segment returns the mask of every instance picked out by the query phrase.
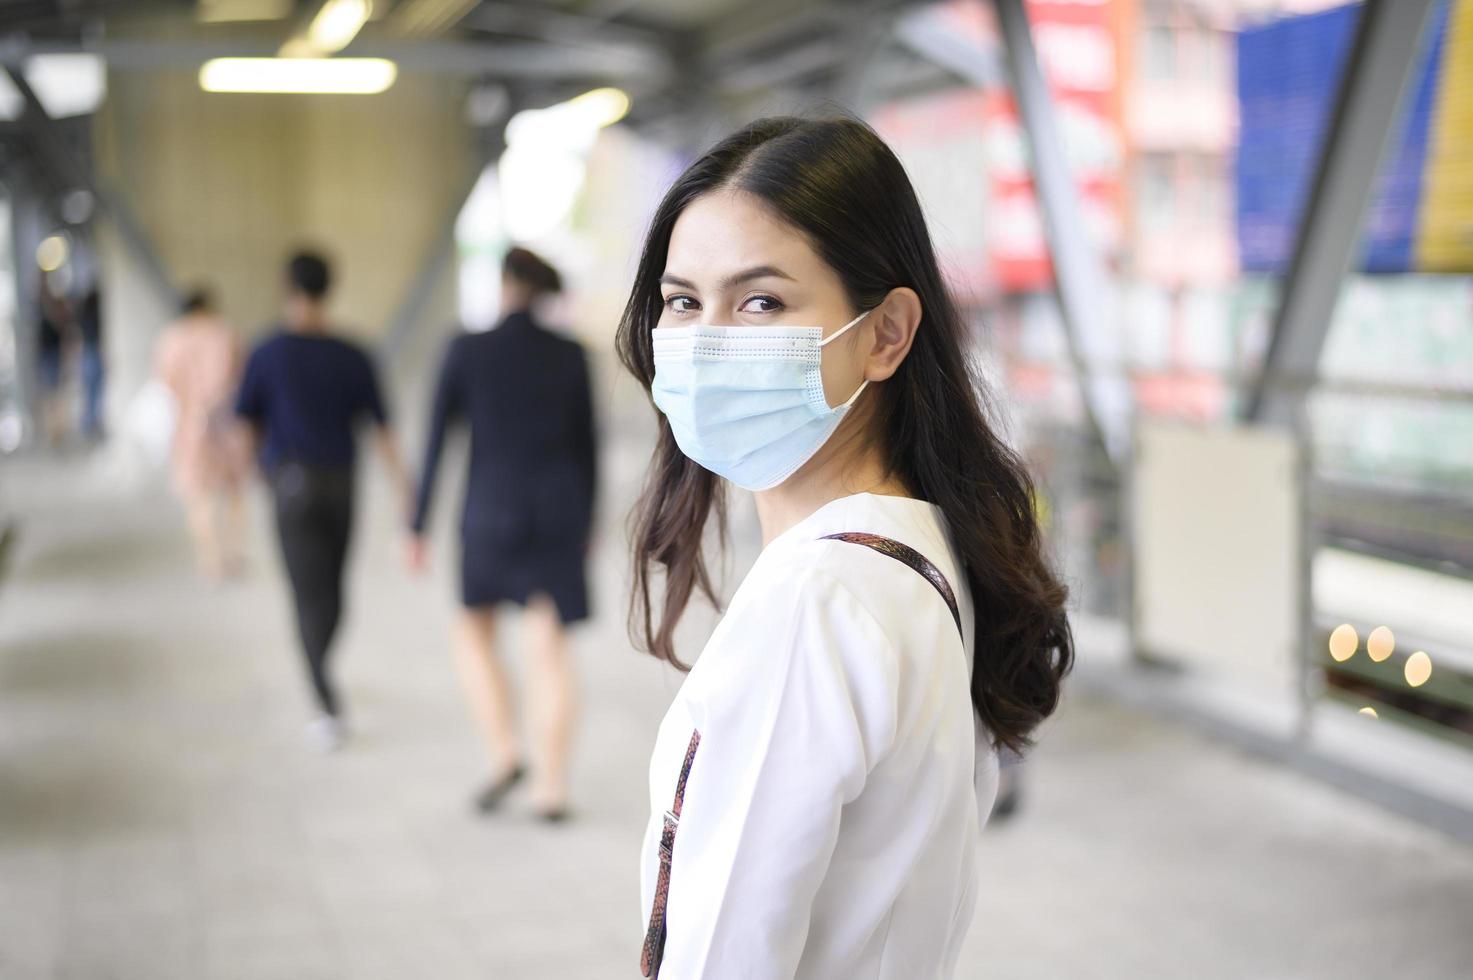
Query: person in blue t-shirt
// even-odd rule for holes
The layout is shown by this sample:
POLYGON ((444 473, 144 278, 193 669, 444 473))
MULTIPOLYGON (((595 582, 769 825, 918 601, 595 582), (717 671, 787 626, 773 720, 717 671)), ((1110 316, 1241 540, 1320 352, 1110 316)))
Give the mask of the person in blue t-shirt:
POLYGON ((373 427, 377 447, 408 510, 409 484, 389 421, 373 364, 362 349, 330 332, 325 309, 332 273, 322 256, 299 252, 288 263, 288 288, 281 328, 252 351, 245 368, 234 411, 254 429, 261 467, 272 490, 281 549, 295 604, 299 633, 320 715, 309 725, 309 735, 320 748, 336 748, 344 738, 342 702, 327 671, 328 654, 343 611, 343 572, 351 534, 357 428, 366 423, 373 427))

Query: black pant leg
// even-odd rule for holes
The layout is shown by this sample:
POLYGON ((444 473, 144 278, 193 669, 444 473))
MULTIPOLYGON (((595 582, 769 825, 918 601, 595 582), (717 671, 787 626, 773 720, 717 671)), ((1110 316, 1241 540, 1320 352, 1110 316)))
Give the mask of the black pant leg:
POLYGON ((343 607, 343 574, 351 525, 351 481, 342 474, 317 472, 290 464, 283 466, 275 481, 276 511, 282 551, 295 602, 299 635, 318 706, 329 715, 337 715, 341 706, 328 672, 328 659, 343 607))

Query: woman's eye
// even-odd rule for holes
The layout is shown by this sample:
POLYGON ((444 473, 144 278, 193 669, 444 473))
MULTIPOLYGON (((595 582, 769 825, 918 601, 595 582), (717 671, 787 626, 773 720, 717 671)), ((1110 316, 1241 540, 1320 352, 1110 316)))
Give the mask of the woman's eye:
POLYGON ((740 312, 749 313, 769 313, 776 312, 782 308, 782 303, 774 297, 765 295, 757 295, 748 298, 740 308, 740 312))
POLYGON ((685 295, 675 295, 665 299, 664 304, 667 310, 676 313, 684 313, 693 312, 697 309, 697 305, 694 299, 685 295))

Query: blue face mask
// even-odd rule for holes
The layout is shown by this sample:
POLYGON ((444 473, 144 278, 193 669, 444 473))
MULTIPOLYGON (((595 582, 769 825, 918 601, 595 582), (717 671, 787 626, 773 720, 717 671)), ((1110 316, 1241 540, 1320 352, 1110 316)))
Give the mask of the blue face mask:
POLYGON ((781 484, 819 451, 867 384, 867 380, 839 407, 828 406, 821 378, 821 350, 868 316, 868 310, 825 339, 821 327, 690 326, 657 328, 652 337, 655 375, 651 391, 656 405, 666 417, 681 451, 695 463, 748 490, 766 490, 781 484))

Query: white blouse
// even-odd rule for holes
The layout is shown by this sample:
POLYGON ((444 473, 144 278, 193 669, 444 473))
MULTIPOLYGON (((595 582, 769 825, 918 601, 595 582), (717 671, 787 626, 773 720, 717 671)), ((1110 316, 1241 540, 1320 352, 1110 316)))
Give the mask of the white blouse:
POLYGON ((651 818, 642 850, 642 902, 647 924, 659 867, 659 838, 693 729, 701 732, 675 842, 661 980, 804 978, 924 980, 951 976, 975 906, 978 836, 997 788, 997 758, 973 711, 969 690, 970 657, 944 599, 930 582, 898 560, 855 543, 820 540, 826 534, 858 531, 891 537, 919 551, 942 571, 958 599, 969 652, 972 648, 972 605, 939 508, 919 500, 862 494, 836 499, 768 544, 747 575, 661 724, 650 767, 651 818))

